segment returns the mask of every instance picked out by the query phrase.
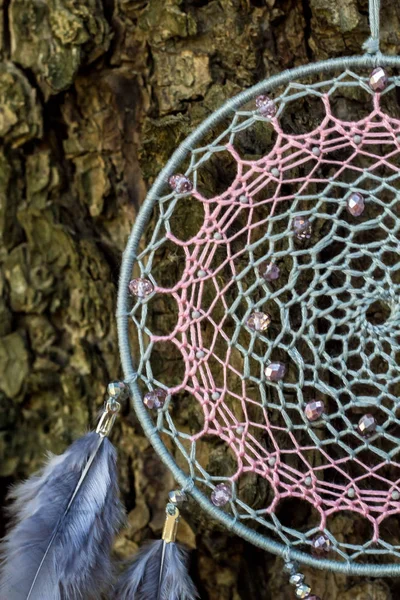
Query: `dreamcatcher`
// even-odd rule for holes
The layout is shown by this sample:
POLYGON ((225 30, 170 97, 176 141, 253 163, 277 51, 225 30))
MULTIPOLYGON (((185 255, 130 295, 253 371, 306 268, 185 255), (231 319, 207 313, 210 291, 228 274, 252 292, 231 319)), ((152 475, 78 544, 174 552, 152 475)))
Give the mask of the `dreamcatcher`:
POLYGON ((180 506, 190 494, 207 513, 237 535, 283 558, 296 598, 317 600, 299 569, 299 564, 356 575, 378 576, 399 574, 400 545, 388 523, 400 513, 399 418, 398 414, 399 378, 400 277, 399 254, 400 122, 395 94, 400 81, 393 71, 400 59, 379 53, 379 1, 370 0, 371 35, 364 56, 335 59, 284 72, 238 95, 209 117, 177 150, 150 190, 125 250, 121 272, 117 315, 124 384, 111 384, 105 410, 97 429, 47 465, 42 472, 14 492, 16 524, 6 541, 2 588, 10 599, 97 597, 109 580, 111 539, 121 521, 121 509, 116 499, 115 453, 107 437, 120 406, 119 398, 129 389, 135 411, 148 438, 181 487, 170 493, 163 539, 143 549, 117 585, 114 598, 191 600, 197 594, 185 571, 185 553, 175 543, 180 506), (314 518, 293 527, 283 521, 281 505, 292 500, 305 502, 314 518), (340 514, 351 514, 363 524, 349 541, 334 524, 340 514), (35 555, 21 582, 22 549, 35 555), (218 453, 210 462, 206 450, 217 443, 218 453), (368 113, 359 114, 367 99, 368 113), (53 496, 51 515, 45 513, 53 496))

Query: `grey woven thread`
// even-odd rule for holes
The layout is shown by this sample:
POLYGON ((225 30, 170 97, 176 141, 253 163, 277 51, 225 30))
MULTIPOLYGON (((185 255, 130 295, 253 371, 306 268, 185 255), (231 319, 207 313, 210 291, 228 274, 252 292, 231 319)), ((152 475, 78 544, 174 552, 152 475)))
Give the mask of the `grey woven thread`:
POLYGON ((379 53, 380 45, 380 0, 369 0, 369 22, 371 31, 371 35, 366 41, 363 45, 363 49, 364 49, 370 54, 374 55, 379 53))
MULTIPOLYGON (((261 93, 270 92, 278 87, 310 75, 333 72, 342 69, 371 67, 376 64, 375 56, 337 59, 288 71, 258 84, 229 101, 208 119, 181 145, 157 179, 146 200, 136 222, 123 257, 120 279, 117 316, 121 358, 126 379, 136 378, 136 374, 131 353, 128 328, 128 323, 132 315, 139 330, 144 327, 143 322, 132 313, 131 302, 127 293, 128 284, 132 274, 133 264, 138 263, 146 272, 152 267, 143 262, 143 253, 139 252, 139 243, 150 218, 154 205, 162 198, 166 182, 171 174, 175 173, 183 160, 192 154, 204 135, 215 125, 230 115, 234 115, 245 103, 261 93)), ((139 384, 131 380, 130 385, 133 397, 133 406, 145 431, 164 463, 169 467, 178 483, 183 487, 191 489, 190 493, 209 514, 221 522, 229 529, 256 545, 283 557, 292 543, 282 530, 282 539, 286 538, 286 543, 278 543, 268 537, 252 530, 241 521, 238 513, 233 506, 233 516, 213 506, 208 498, 193 482, 196 476, 192 459, 188 456, 188 474, 179 468, 161 440, 160 435, 163 420, 167 415, 160 414, 155 425, 143 404, 139 384)), ((399 574, 399 566, 391 564, 368 565, 355 563, 350 561, 344 562, 316 559, 294 547, 289 550, 292 558, 318 568, 325 568, 341 572, 377 576, 399 574)), ((380 63, 384 66, 399 66, 400 61, 399 57, 380 57, 380 63)), ((253 520, 263 522, 259 515, 250 511, 248 516, 253 520)), ((183 455, 187 454, 184 446, 179 447, 179 436, 174 440, 183 455)), ((375 550, 366 548, 366 553, 376 554, 375 550)), ((205 483, 213 481, 204 473, 205 483)), ((140 370, 148 359, 141 361, 140 370)), ((143 345, 141 353, 145 354, 147 350, 143 345)), ((172 430, 174 423, 168 423, 168 427, 172 430)), ((137 365, 141 357, 136 357, 135 361, 137 365)), ((298 539, 300 544, 302 540, 301 534, 298 539)), ((315 94, 319 93, 316 85, 315 94)), ((276 526, 281 527, 277 521, 276 526)))

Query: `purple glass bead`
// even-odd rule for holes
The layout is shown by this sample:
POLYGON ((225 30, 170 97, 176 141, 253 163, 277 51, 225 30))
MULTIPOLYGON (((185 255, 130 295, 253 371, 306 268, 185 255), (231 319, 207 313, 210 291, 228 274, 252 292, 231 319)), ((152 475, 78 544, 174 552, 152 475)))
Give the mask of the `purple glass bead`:
POLYGON ((276 115, 277 109, 275 102, 268 96, 264 95, 261 95, 256 98, 255 103, 259 113, 264 117, 268 118, 272 118, 276 115))
POLYGON ((149 280, 142 278, 137 278, 130 281, 129 286, 129 292, 134 296, 140 298, 144 298, 151 294, 154 290, 154 286, 149 280))
POLYGON ((318 596, 314 595, 310 595, 307 599, 308 600, 321 600, 318 596))
POLYGON ((376 430, 377 424, 375 418, 370 414, 365 414, 360 420, 358 424, 358 431, 362 436, 367 437, 374 434, 376 430))
POLYGON ((353 192, 349 197, 347 201, 347 209, 350 214, 354 216, 359 216, 363 213, 365 208, 365 204, 364 197, 358 192, 353 192))
POLYGON ((310 239, 312 232, 312 226, 310 221, 306 217, 302 216, 296 216, 293 221, 293 230, 297 238, 301 240, 310 239))
POLYGON ((255 331, 261 332, 266 331, 269 327, 271 323, 271 317, 269 314, 261 312, 253 312, 249 317, 247 321, 247 326, 255 331))
POLYGON ((214 505, 218 507, 222 507, 226 505, 230 501, 232 497, 232 493, 230 485, 225 483, 221 483, 216 486, 211 495, 211 500, 214 505))
POLYGON ((282 380, 286 373, 286 367, 284 363, 280 362, 271 362, 265 369, 265 375, 267 380, 272 382, 276 382, 282 380))
POLYGON ((146 393, 143 399, 143 403, 150 409, 159 409, 163 407, 167 397, 167 393, 164 389, 158 388, 157 389, 150 391, 146 393))
POLYGON ((324 557, 330 552, 331 548, 331 543, 328 537, 324 533, 320 533, 313 539, 312 546, 312 554, 316 557, 324 557))
POLYGON ((385 70, 381 67, 376 67, 372 72, 370 76, 369 82, 370 88, 376 92, 381 92, 387 87, 388 83, 388 77, 385 70))
POLYGON ((278 266, 271 262, 263 265, 262 264, 261 270, 261 274, 263 278, 267 281, 273 281, 278 279, 280 274, 280 270, 278 266))
POLYGON ((169 178, 169 184, 171 188, 179 194, 182 194, 191 192, 193 188, 193 185, 189 178, 182 174, 175 174, 169 178))
POLYGON ((315 400, 306 404, 304 411, 306 418, 311 422, 318 420, 324 412, 325 408, 324 402, 320 400, 315 400))

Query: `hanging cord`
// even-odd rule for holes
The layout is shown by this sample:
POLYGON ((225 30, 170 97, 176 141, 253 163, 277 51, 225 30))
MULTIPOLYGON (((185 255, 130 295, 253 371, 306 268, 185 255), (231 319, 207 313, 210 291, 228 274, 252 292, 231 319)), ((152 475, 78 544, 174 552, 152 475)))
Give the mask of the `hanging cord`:
POLYGON ((370 37, 366 41, 363 45, 363 49, 369 54, 374 55, 380 53, 380 0, 369 0, 369 21, 371 33, 370 37))

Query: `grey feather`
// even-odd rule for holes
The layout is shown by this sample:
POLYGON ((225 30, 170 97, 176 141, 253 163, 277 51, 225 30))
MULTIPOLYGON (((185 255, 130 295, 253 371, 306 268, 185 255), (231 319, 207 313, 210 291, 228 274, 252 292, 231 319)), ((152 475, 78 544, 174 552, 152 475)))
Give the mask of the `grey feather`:
POLYGON ((139 551, 130 567, 122 574, 117 584, 113 600, 194 600, 199 597, 197 591, 187 571, 188 556, 186 551, 176 543, 166 543, 161 540, 147 544, 139 551))
POLYGON ((113 537, 123 521, 123 510, 119 498, 116 468, 116 452, 109 440, 93 432, 74 442, 61 456, 50 456, 47 464, 27 481, 15 487, 10 495, 13 501, 10 511, 13 522, 13 527, 1 544, 2 565, 0 571, 0 598, 10 600, 99 600, 102 590, 106 588, 112 578, 110 554, 113 537))

